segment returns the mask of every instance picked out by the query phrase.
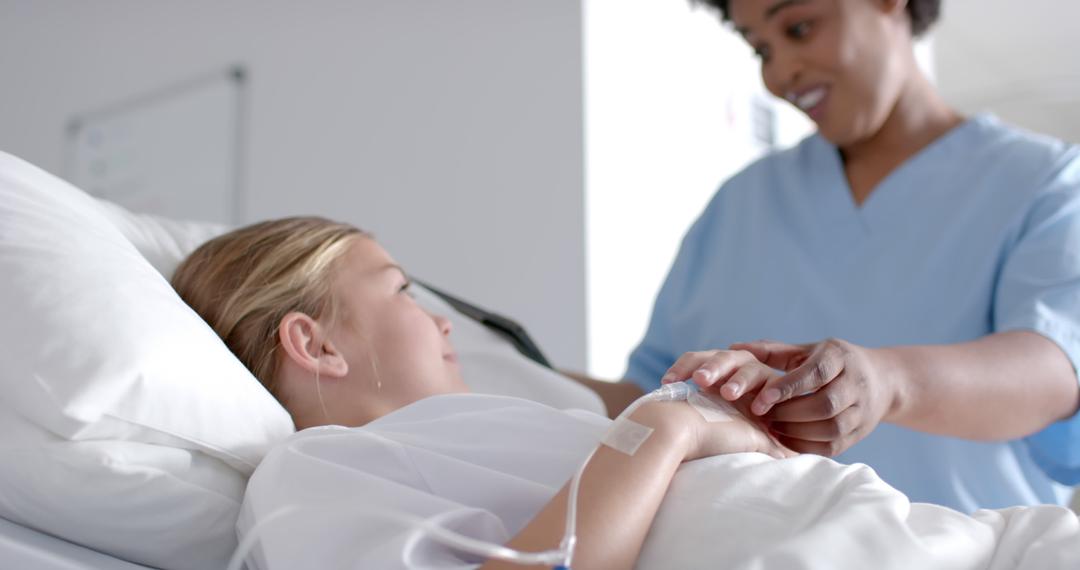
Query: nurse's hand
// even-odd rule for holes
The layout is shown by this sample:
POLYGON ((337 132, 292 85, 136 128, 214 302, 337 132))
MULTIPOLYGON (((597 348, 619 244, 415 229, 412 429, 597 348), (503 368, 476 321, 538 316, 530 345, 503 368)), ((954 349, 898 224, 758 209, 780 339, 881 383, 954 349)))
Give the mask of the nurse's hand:
POLYGON ((760 385, 750 387, 758 392, 749 406, 751 413, 765 418, 771 432, 784 444, 797 451, 828 456, 838 455, 872 432, 892 408, 896 397, 896 391, 874 351, 838 339, 830 339, 814 344, 794 345, 773 341, 759 341, 732 345, 733 350, 748 352, 767 366, 786 371, 787 375, 768 379, 760 385))

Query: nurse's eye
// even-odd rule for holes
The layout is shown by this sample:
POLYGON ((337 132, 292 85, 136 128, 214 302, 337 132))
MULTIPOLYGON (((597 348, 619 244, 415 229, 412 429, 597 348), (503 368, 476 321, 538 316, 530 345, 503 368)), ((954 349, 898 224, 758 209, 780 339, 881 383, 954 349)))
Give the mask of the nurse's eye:
POLYGON ((788 37, 797 40, 804 39, 809 36, 809 35, 812 30, 812 22, 805 20, 794 23, 786 28, 786 33, 788 37))

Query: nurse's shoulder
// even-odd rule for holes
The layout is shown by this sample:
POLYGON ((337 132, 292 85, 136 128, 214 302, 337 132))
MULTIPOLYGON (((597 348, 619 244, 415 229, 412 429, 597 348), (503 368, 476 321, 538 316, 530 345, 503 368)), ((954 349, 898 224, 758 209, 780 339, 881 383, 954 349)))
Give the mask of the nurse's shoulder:
POLYGON ((965 155, 962 164, 966 164, 978 177, 995 183, 1001 190, 1011 192, 1018 191, 1037 194, 1063 180, 1073 180, 1073 186, 1080 182, 1080 147, 1050 136, 1033 132, 1008 124, 989 114, 980 114, 970 119, 971 127, 959 151, 965 155))

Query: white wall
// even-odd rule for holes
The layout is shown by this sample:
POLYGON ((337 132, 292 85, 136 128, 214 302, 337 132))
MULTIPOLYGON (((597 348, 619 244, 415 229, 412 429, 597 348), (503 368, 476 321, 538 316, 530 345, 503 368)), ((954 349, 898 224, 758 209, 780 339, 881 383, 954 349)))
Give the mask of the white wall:
POLYGON ((758 64, 749 47, 710 10, 692 8, 686 0, 589 0, 585 1, 587 303, 590 374, 612 380, 624 374, 628 354, 642 338, 657 293, 685 233, 722 182, 765 151, 765 147, 754 139, 751 118, 755 101, 777 111, 779 144, 792 144, 812 129, 799 112, 767 95, 761 83, 758 64))
POLYGON ((332 1, 257 0, 158 2, 130 0, 48 2, 8 0, 0 4, 0 148, 60 174, 65 124, 72 116, 239 62, 250 70, 249 151, 243 168, 247 194, 242 208, 245 221, 299 213, 320 214, 352 222, 373 232, 412 273, 525 322, 556 364, 577 368, 585 366, 581 9, 579 0, 396 0, 332 1))
POLYGON ((1080 43, 1076 23, 1080 15, 1080 3, 1062 0, 1030 0, 1023 2, 1008 0, 945 0, 942 20, 935 33, 936 61, 940 87, 947 100, 965 112, 991 111, 1008 122, 1074 142, 1080 142, 1080 57, 1080 43))

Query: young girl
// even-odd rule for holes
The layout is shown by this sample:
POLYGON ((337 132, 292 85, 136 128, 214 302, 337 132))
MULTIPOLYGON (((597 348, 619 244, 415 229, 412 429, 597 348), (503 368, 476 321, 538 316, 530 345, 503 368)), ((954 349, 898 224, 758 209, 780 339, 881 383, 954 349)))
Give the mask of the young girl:
MULTIPOLYGON (((172 281, 178 292, 215 330, 237 356, 289 411, 298 429, 330 425, 360 428, 400 410, 419 415, 451 444, 462 417, 477 417, 497 431, 468 434, 531 450, 523 464, 503 467, 504 475, 492 477, 490 462, 502 461, 497 446, 484 446, 494 455, 469 459, 488 466, 477 472, 460 473, 445 494, 487 494, 479 504, 496 512, 500 520, 473 524, 474 534, 487 535, 520 550, 538 551, 557 547, 562 539, 567 506, 567 489, 559 491, 610 424, 605 418, 554 410, 516 399, 468 396, 450 339, 451 327, 444 317, 427 314, 410 296, 408 275, 371 237, 352 227, 316 218, 293 218, 257 224, 216 238, 196 250, 178 269, 172 281), (565 443, 566 449, 535 449, 537 439, 550 440, 545 434, 565 443), (504 423, 492 419, 501 415, 516 420, 504 423), (491 536, 490 524, 505 527, 491 536), (502 485, 502 492, 491 494, 492 485, 502 485)), ((676 469, 685 461, 724 453, 761 452, 780 457, 790 454, 757 427, 741 418, 711 423, 683 401, 643 404, 630 419, 652 433, 632 454, 601 445, 585 471, 577 504, 577 545, 574 558, 577 568, 628 568, 633 564, 676 469)), ((395 461, 391 434, 362 430, 334 431, 329 440, 380 461, 357 467, 383 480, 431 491, 427 482, 414 480, 408 462, 395 461)), ((303 431, 282 453, 271 455, 252 481, 247 513, 262 492, 278 501, 301 485, 318 495, 326 487, 297 484, 264 489, 260 477, 283 456, 311 453, 303 431)), ((364 567, 390 568, 405 550, 415 557, 443 555, 418 552, 416 544, 396 543, 391 535, 383 545, 395 543, 388 551, 363 553, 364 567)), ((482 568, 510 567, 500 561, 489 561, 482 568)), ((461 520, 445 520, 459 530, 469 526, 461 520)), ((293 566, 279 557, 262 563, 293 566)), ((325 439, 314 444, 330 456, 325 439)), ((393 500, 386 507, 408 509, 393 500)))

